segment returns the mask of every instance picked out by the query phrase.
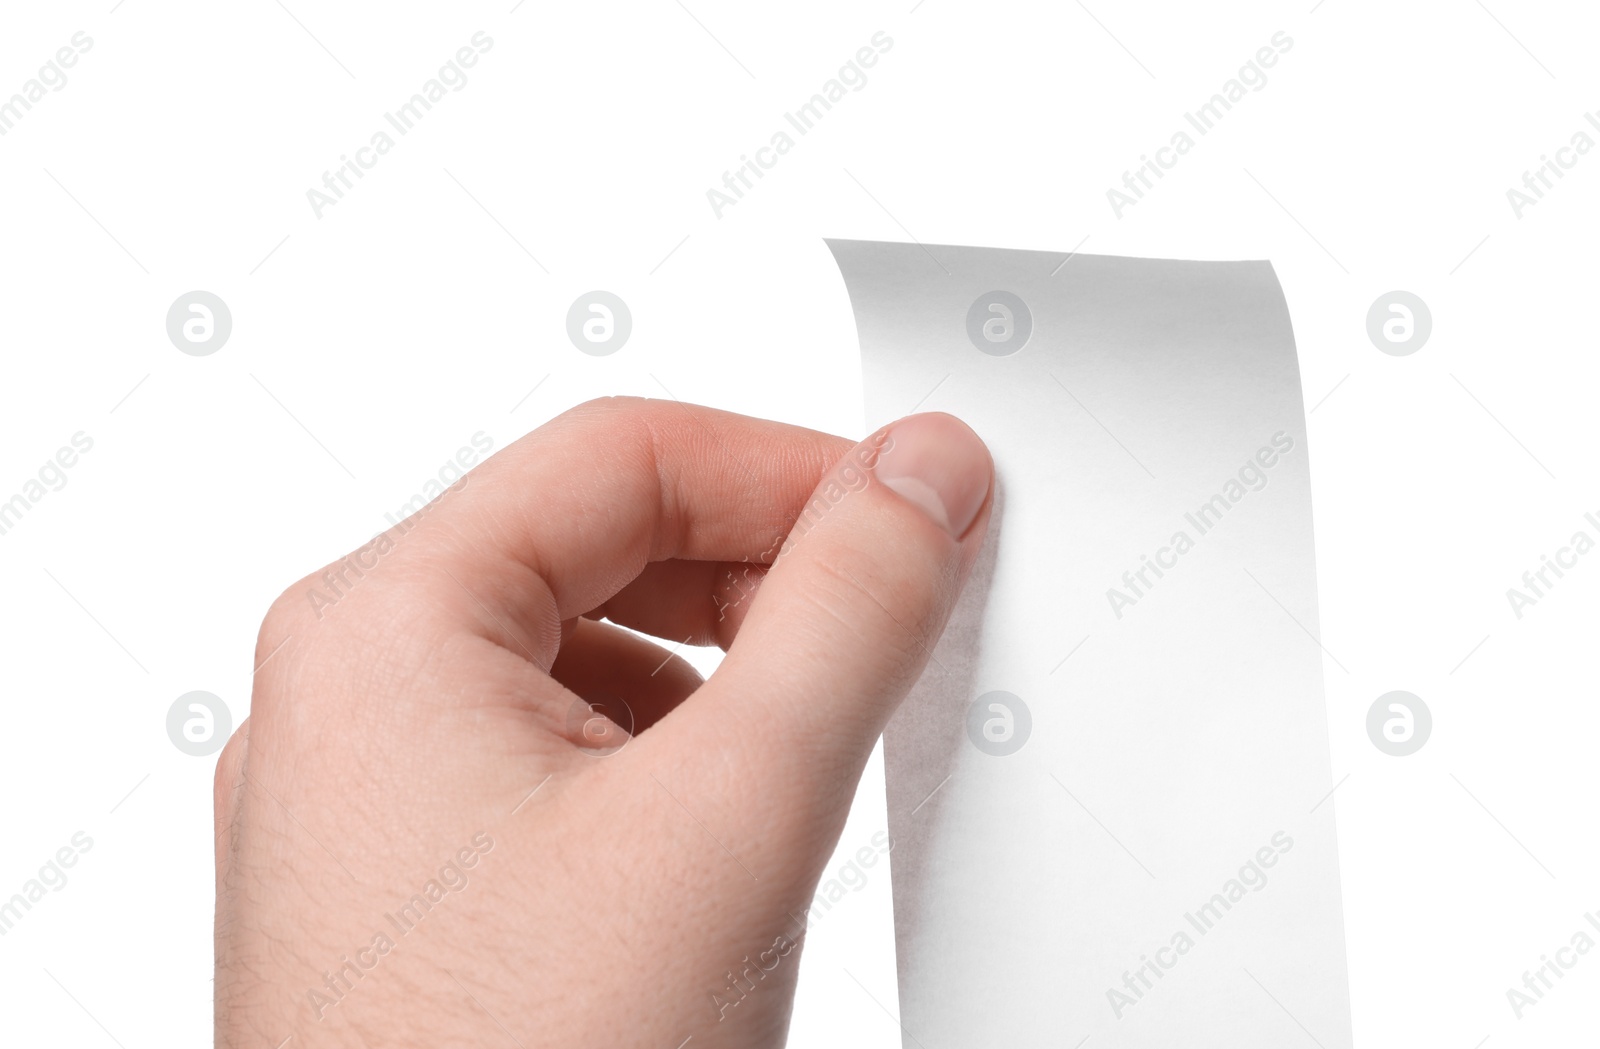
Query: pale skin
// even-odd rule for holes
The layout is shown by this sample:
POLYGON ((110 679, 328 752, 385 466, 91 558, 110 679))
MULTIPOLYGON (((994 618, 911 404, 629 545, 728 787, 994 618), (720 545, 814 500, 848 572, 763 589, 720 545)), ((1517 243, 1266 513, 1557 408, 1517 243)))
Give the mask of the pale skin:
POLYGON ((908 416, 861 442, 676 402, 616 398, 582 404, 501 451, 383 544, 291 585, 267 614, 258 639, 252 713, 223 750, 217 769, 216 1042, 231 1047, 579 1046, 644 1047, 782 1046, 805 940, 799 925, 839 836, 872 745, 928 660, 986 534, 993 497, 993 464, 977 435, 947 414, 908 416), (705 681, 672 650, 683 641, 724 647, 723 664, 705 681), (656 646, 621 626, 665 639, 656 646))

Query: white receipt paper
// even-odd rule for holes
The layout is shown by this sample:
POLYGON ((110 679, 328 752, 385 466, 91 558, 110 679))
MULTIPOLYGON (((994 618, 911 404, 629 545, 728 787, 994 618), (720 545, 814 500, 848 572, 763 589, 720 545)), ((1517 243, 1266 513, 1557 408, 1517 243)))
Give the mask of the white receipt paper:
POLYGON ((869 426, 921 409, 956 413, 985 439, 998 466, 996 517, 976 572, 926 671, 885 735, 903 1045, 924 1048, 1350 1047, 1351 1025, 1318 616, 1305 419, 1294 341, 1284 296, 1270 263, 1178 261, 877 242, 829 241, 851 298, 863 356, 869 426))

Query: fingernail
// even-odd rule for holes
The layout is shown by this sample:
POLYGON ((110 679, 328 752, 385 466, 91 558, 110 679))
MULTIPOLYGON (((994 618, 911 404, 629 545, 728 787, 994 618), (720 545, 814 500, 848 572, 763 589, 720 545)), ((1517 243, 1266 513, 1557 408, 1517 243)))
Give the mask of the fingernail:
POLYGON ((872 472, 878 481, 918 508, 953 537, 959 540, 968 530, 981 509, 989 490, 994 467, 988 450, 976 433, 954 416, 942 413, 927 413, 907 417, 889 426, 872 472))

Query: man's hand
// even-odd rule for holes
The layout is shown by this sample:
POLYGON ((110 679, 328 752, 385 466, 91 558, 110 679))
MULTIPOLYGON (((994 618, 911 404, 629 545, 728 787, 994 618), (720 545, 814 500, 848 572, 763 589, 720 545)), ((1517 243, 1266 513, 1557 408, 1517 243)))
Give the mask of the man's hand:
POLYGON ((992 466, 982 442, 957 419, 936 413, 905 418, 861 443, 679 403, 611 398, 577 407, 494 456, 440 500, 348 557, 290 587, 268 613, 259 636, 252 713, 223 751, 217 771, 216 1029, 218 1046, 246 1047, 498 1045, 640 1047, 781 1046, 788 1026, 806 911, 875 740, 926 662, 983 539, 992 499, 992 466), (678 643, 722 645, 728 654, 707 682, 675 655, 612 623, 678 643))

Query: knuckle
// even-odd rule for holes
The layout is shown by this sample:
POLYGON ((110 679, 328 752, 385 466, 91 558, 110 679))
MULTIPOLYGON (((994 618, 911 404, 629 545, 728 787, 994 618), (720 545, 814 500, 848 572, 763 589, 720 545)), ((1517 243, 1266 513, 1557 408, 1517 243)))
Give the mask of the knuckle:
POLYGON ((248 744, 249 720, 247 716, 234 731, 221 751, 214 773, 214 798, 217 814, 220 816, 230 811, 231 805, 243 781, 245 753, 248 744))
POLYGON ((595 397, 582 402, 564 411, 558 418, 580 420, 588 419, 595 416, 611 416, 622 412, 637 411, 651 402, 646 398, 622 395, 595 397))
POLYGON ((257 636, 255 665, 259 666, 264 658, 289 635, 301 628, 313 611, 308 598, 312 577, 308 576, 288 586, 272 601, 263 617, 257 636))
POLYGON ((887 571, 882 563, 862 555, 813 560, 803 585, 812 592, 815 602, 850 631, 909 657, 921 652, 930 641, 930 630, 937 622, 937 601, 922 582, 887 571))

